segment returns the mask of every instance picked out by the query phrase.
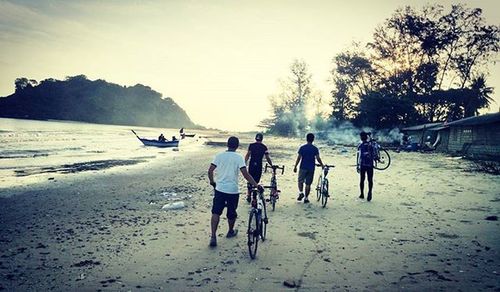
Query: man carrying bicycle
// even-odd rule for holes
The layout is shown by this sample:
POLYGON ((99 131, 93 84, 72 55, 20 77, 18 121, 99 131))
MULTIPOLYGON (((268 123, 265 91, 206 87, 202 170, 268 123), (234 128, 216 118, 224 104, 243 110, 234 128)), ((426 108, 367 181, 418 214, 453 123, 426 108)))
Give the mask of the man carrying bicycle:
MULTIPOLYGON (((245 162, 247 162, 249 167, 249 173, 258 184, 262 174, 262 162, 264 155, 268 163, 268 164, 272 166, 272 162, 270 158, 267 146, 262 143, 263 137, 263 133, 258 133, 255 137, 255 142, 250 144, 248 148, 247 154, 245 156, 245 162)), ((247 202, 251 202, 250 191, 252 185, 248 184, 247 197, 247 202)))
POLYGON ((314 134, 308 133, 306 136, 307 144, 302 145, 299 149, 297 158, 295 164, 294 168, 294 172, 297 172, 297 167, 300 161, 300 167, 298 177, 298 183, 299 195, 297 199, 300 202, 304 197, 304 203, 309 203, 308 197, 310 193, 310 189, 314 178, 315 163, 316 159, 323 169, 323 163, 320 157, 319 153, 319 149, 313 145, 314 138, 314 134), (305 196, 303 191, 304 187, 305 182, 305 196))
POLYGON ((254 187, 258 187, 257 183, 248 172, 246 166, 245 162, 241 154, 235 152, 239 145, 239 139, 236 137, 230 137, 227 142, 228 150, 216 155, 208 170, 208 176, 210 184, 214 187, 214 194, 212 210, 211 225, 211 237, 209 245, 214 248, 217 244, 216 234, 218 226, 224 207, 228 207, 226 215, 228 220, 229 229, 226 237, 230 238, 237 235, 237 231, 234 227, 237 216, 236 210, 238 206, 239 197, 238 180, 238 172, 241 172, 245 179, 254 187), (214 180, 214 172, 216 172, 216 180, 214 180))
POLYGON ((371 141, 368 141, 369 134, 364 131, 360 133, 361 144, 358 146, 357 157, 357 172, 360 173, 360 194, 359 198, 364 200, 364 185, 365 177, 368 176, 368 186, 369 188, 367 197, 367 201, 371 201, 372 197, 373 180, 374 168, 374 161, 378 159, 378 155, 376 147, 371 141))

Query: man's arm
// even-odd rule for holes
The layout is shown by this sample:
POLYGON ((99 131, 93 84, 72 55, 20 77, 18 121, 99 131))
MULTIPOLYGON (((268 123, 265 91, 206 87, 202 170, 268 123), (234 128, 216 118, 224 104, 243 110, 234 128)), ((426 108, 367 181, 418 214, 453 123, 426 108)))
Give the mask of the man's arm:
POLYGON ((319 154, 319 152, 316 156, 316 160, 317 160, 321 167, 322 169, 323 167, 324 166, 319 154))
POLYGON ((249 149, 246 154, 244 159, 246 164, 248 164, 248 161, 250 157, 251 153, 251 152, 249 149))
POLYGON ((241 167, 240 170, 243 176, 253 187, 257 187, 258 185, 256 181, 253 178, 248 172, 247 168, 245 167, 241 167))
POLYGON ((356 169, 359 174, 360 168, 360 153, 359 149, 358 149, 356 157, 356 169))
POLYGON ((208 176, 210 185, 212 185, 215 189, 215 184, 216 186, 214 179, 214 171, 216 167, 216 165, 212 164, 211 164, 208 170, 208 176))
POLYGON ((298 155, 294 166, 294 172, 297 172, 297 167, 302 157, 299 153, 298 155))
POLYGON ((266 161, 267 159, 268 164, 272 166, 272 163, 269 153, 265 153, 266 161))

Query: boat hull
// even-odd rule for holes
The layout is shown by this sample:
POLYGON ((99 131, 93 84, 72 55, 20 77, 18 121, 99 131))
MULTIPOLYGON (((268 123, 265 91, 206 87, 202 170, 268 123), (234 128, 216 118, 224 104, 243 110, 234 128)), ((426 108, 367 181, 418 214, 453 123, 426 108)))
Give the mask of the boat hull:
POLYGON ((140 138, 139 140, 146 146, 151 146, 164 148, 171 147, 178 147, 179 141, 166 141, 164 142, 156 140, 146 139, 140 138))

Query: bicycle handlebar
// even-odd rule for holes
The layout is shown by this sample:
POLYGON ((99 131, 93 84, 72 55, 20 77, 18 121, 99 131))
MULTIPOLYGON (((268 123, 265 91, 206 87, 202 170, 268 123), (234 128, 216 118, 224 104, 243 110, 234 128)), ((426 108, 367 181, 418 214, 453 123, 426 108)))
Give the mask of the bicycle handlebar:
POLYGON ((253 191, 263 191, 265 189, 271 189, 276 187, 270 186, 263 186, 259 185, 259 187, 252 187, 250 188, 252 192, 253 191))
POLYGON ((266 162, 265 168, 265 172, 267 172, 267 168, 269 167, 270 168, 274 171, 277 171, 275 170, 280 169, 282 173, 283 176, 285 167, 283 164, 282 166, 276 165, 272 165, 272 166, 267 163, 266 162))
MULTIPOLYGON (((334 168, 335 166, 334 165, 330 165, 324 164, 323 167, 326 168, 334 168)), ((317 167, 321 167, 321 165, 320 164, 316 164, 317 167)))

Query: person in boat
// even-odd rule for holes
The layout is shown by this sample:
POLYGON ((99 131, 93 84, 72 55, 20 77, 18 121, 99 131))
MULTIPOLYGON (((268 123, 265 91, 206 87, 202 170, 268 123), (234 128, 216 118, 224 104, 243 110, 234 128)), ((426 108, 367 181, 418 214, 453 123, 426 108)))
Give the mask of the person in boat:
POLYGON ((172 141, 177 141, 177 140, 176 136, 172 136, 172 141))
POLYGON ((162 132, 158 138, 158 141, 162 142, 166 142, 166 138, 164 136, 162 132))
MULTIPOLYGON (((262 172, 262 166, 263 158, 265 157, 268 164, 272 166, 272 162, 269 155, 268 149, 266 145, 262 143, 263 137, 263 133, 257 133, 255 137, 255 143, 251 143, 248 148, 247 154, 245 156, 245 160, 248 166, 249 173, 254 179, 258 184, 261 178, 262 172)), ((251 198, 250 194, 252 185, 248 184, 247 198, 247 202, 251 203, 251 198)))

